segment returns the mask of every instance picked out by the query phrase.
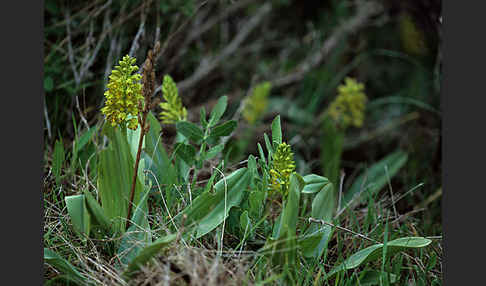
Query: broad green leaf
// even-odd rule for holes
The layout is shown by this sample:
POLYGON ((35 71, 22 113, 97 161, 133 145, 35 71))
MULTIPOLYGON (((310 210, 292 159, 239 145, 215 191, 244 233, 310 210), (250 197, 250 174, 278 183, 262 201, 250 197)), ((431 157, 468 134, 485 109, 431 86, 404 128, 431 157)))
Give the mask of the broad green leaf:
POLYGON ((67 279, 74 282, 78 285, 86 285, 86 279, 73 265, 53 251, 47 248, 44 248, 44 262, 52 266, 68 277, 67 279))
POLYGON ((219 144, 209 149, 205 155, 205 160, 208 160, 213 158, 217 155, 222 152, 224 148, 224 144, 219 144))
MULTIPOLYGON (((130 147, 130 150, 133 158, 135 159, 137 155, 140 137, 141 132, 141 128, 139 125, 136 130, 127 129, 127 141, 130 147)), ((142 148, 146 147, 145 146, 145 135, 142 142, 142 148)))
MULTIPOLYGON (((125 135, 117 128, 112 128, 109 124, 105 124, 104 131, 110 140, 110 143, 106 149, 101 151, 99 156, 98 179, 98 190, 101 201, 101 205, 107 218, 112 221, 112 229, 114 233, 125 233, 126 220, 128 213, 128 208, 135 164, 125 135)), ((137 175, 134 198, 133 201, 135 205, 140 200, 143 187, 137 175)), ((139 174, 144 169, 140 166, 139 174)), ((132 207, 135 209, 136 205, 132 207)))
POLYGON ((210 137, 215 140, 222 136, 228 136, 235 130, 237 126, 237 122, 234 120, 230 120, 216 126, 211 129, 210 137))
POLYGON ((192 166, 195 160, 196 153, 196 149, 191 145, 186 144, 182 143, 176 143, 175 147, 174 148, 176 155, 186 162, 188 166, 192 166))
POLYGON ((327 185, 332 185, 330 181, 325 177, 313 174, 311 174, 303 177, 304 180, 306 184, 302 191, 302 193, 313 194, 311 193, 316 193, 322 190, 323 188, 329 186, 327 185))
POLYGON ((201 237, 214 229, 226 219, 231 208, 232 207, 238 205, 241 201, 244 193, 247 189, 250 181, 249 174, 246 168, 240 168, 229 175, 224 177, 214 185, 214 194, 209 191, 203 193, 193 200, 192 204, 182 211, 178 216, 178 217, 186 213, 189 224, 193 222, 197 223, 195 230, 196 230, 196 238, 201 237))
POLYGON ((380 191, 388 183, 388 179, 391 179, 406 162, 408 157, 405 152, 398 150, 374 164, 358 177, 353 183, 349 190, 345 193, 341 204, 341 208, 352 202, 355 197, 361 195, 361 191, 371 194, 374 194, 380 191), (388 169, 387 173, 385 167, 389 168, 388 169), (362 182, 366 180, 364 184, 362 182))
POLYGON ((102 208, 95 199, 89 191, 86 190, 82 193, 84 193, 87 208, 91 216, 92 221, 93 225, 100 225, 103 230, 108 231, 110 230, 110 222, 109 220, 104 213, 103 209, 102 208))
POLYGON ((55 177, 56 185, 59 185, 60 181, 60 179, 61 169, 65 159, 65 154, 63 145, 61 141, 57 140, 56 140, 53 157, 52 165, 52 169, 55 177))
POLYGON ((211 112, 209 122, 209 126, 214 126, 220 119, 224 113, 226 109, 227 105, 227 96, 221 96, 215 106, 213 108, 211 112))
POLYGON ((282 143, 282 135, 280 119, 280 115, 279 115, 275 117, 275 118, 272 122, 271 126, 272 132, 272 146, 276 149, 278 145, 282 143))
POLYGON ((84 195, 74 195, 65 197, 66 206, 74 229, 79 234, 81 238, 85 239, 89 235, 91 223, 90 219, 90 215, 87 209, 84 197, 84 195))
MULTIPOLYGON (((368 262, 376 260, 382 257, 383 244, 379 243, 371 246, 359 251, 348 258, 341 264, 333 269, 329 272, 327 277, 330 278, 340 271, 352 269, 364 264, 368 262)), ((426 238, 420 237, 406 237, 387 242, 387 257, 390 257, 400 251, 412 248, 421 248, 426 246, 430 244, 431 240, 426 238)))
POLYGON ((145 148, 144 156, 146 163, 146 168, 152 172, 148 176, 154 186, 168 186, 169 191, 173 189, 173 185, 177 183, 177 174, 174 166, 170 161, 161 139, 161 129, 160 124, 153 114, 150 111, 146 119, 150 125, 150 130, 145 136, 145 148))
POLYGON ((186 121, 180 121, 176 123, 176 125, 177 131, 183 135, 187 138, 192 142, 198 144, 202 141, 204 137, 204 133, 203 132, 198 126, 193 123, 186 121))
MULTIPOLYGON (((303 177, 306 184, 302 193, 313 193, 318 192, 312 202, 311 217, 321 219, 327 221, 331 221, 335 208, 335 202, 333 186, 327 178, 313 174, 303 177)), ((331 227, 326 225, 311 224, 305 232, 304 238, 299 240, 299 244, 305 257, 320 257, 327 246, 328 241, 332 233, 331 227)))
POLYGON ((169 245, 173 241, 177 238, 177 234, 169 234, 158 239, 142 249, 131 261, 123 275, 126 277, 129 277, 142 266, 161 251, 161 250, 169 245))

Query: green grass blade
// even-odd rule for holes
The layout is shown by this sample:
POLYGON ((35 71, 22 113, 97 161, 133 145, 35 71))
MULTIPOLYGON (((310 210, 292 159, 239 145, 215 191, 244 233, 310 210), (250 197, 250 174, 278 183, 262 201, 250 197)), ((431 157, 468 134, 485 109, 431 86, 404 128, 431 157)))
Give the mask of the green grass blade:
POLYGON ((73 265, 53 251, 47 248, 44 248, 44 262, 52 266, 57 269, 65 275, 67 279, 76 283, 79 285, 86 285, 86 279, 73 265))
POLYGON ((166 247, 177 238, 177 234, 171 234, 162 237, 158 239, 149 245, 145 247, 133 258, 124 272, 123 276, 128 277, 132 276, 138 269, 156 255, 164 248, 166 247))
POLYGON ((60 181, 61 168, 65 160, 65 153, 63 145, 61 141, 57 140, 56 141, 54 151, 52 164, 52 168, 55 178, 56 185, 59 185, 60 181))

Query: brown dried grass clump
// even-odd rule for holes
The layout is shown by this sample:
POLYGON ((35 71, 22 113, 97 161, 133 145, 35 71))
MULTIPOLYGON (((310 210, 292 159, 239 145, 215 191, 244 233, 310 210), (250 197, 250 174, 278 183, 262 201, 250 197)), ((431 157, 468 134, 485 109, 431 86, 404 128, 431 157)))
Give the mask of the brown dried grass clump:
POLYGON ((221 255, 217 255, 217 251, 214 251, 201 248, 195 248, 180 247, 170 249, 162 256, 153 259, 153 263, 143 266, 130 282, 130 285, 201 285, 253 285, 249 281, 245 271, 248 269, 248 259, 242 256, 234 255, 229 256, 221 255))

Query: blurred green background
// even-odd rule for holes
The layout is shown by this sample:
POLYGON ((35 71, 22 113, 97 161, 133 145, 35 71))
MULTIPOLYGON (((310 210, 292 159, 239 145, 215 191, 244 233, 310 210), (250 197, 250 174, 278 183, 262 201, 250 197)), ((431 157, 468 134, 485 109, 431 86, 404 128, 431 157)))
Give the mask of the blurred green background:
MULTIPOLYGON (((77 135, 103 121, 100 109, 103 105, 107 76, 122 57, 127 54, 137 57, 137 65, 141 66, 148 50, 159 40, 162 45, 162 55, 157 59, 156 74, 159 86, 164 74, 170 74, 177 83, 183 103, 187 108, 189 120, 198 120, 201 105, 209 110, 220 96, 228 95, 230 113, 239 120, 239 126, 226 151, 233 164, 249 153, 257 154, 256 142, 263 142, 263 132, 269 133, 271 120, 280 113, 285 141, 291 144, 295 155, 298 172, 322 174, 327 135, 320 120, 338 93, 337 88, 349 76, 364 84, 367 101, 363 127, 349 127, 344 134, 340 167, 345 173, 343 189, 345 193, 357 175, 377 161, 398 150, 408 154, 406 163, 391 181, 395 195, 399 196, 423 182, 423 186, 397 203, 397 210, 402 213, 426 207, 417 223, 421 230, 428 233, 441 233, 441 113, 440 102, 441 58, 440 1, 311 1, 283 0, 261 1, 250 0, 164 1, 85 1, 73 2, 46 0, 45 4, 44 29, 45 153, 47 173, 56 140, 61 138, 65 149, 70 149, 77 135), (270 82, 269 94, 253 100, 253 105, 260 108, 254 123, 241 117, 242 105, 257 85, 264 82, 270 82)), ((164 125, 164 143, 169 143, 174 130, 164 125)))

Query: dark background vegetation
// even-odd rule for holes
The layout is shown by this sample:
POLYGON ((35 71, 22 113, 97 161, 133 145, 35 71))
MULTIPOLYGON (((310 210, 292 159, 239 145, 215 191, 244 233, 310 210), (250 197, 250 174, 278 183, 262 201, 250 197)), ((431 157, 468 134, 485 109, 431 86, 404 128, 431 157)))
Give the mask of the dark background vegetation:
MULTIPOLYGON (((348 75, 364 83, 368 100, 364 127, 348 129, 341 165, 345 173, 344 192, 347 181, 368 166, 399 148, 408 153, 408 162, 392 180, 393 191, 401 195, 420 183, 424 186, 398 203, 397 209, 401 214, 422 206, 427 209, 414 215, 419 230, 429 235, 442 234, 441 213, 441 132, 442 114, 440 105, 441 53, 440 1, 301 1, 283 0, 261 1, 252 0, 164 1, 45 1, 44 28, 44 80, 45 100, 44 109, 45 171, 47 175, 55 141, 61 138, 66 150, 71 147, 76 134, 100 122, 107 76, 122 57, 128 53, 137 58, 139 67, 157 39, 162 43, 162 53, 157 62, 157 84, 160 86, 163 74, 170 74, 177 83, 182 100, 189 113, 189 120, 198 118, 201 105, 209 110, 220 96, 228 95, 230 113, 236 112, 240 103, 255 84, 265 81, 272 83, 269 105, 249 147, 242 153, 256 153, 256 142, 261 142, 263 133, 269 131, 271 121, 277 114, 281 114, 285 140, 291 143, 297 160, 297 169, 322 174, 320 161, 322 132, 315 122, 336 95, 336 88, 348 75)), ((234 137, 235 143, 247 127, 242 121, 234 137)), ((163 126, 169 137, 171 133, 170 126, 163 126)))

